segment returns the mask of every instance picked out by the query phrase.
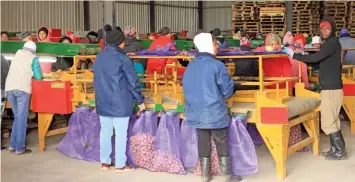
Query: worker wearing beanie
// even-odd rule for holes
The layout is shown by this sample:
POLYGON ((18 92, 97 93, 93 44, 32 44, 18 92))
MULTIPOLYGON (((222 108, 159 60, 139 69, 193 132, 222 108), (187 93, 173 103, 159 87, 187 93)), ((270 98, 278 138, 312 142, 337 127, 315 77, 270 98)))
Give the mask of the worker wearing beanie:
POLYGON ((343 85, 341 77, 342 75, 341 50, 342 48, 340 43, 335 34, 336 30, 336 26, 335 21, 331 18, 325 17, 320 24, 320 33, 324 41, 318 52, 310 55, 303 55, 299 53, 294 53, 292 49, 285 48, 284 52, 294 59, 307 63, 319 63, 319 80, 321 91, 320 95, 321 103, 320 110, 321 108, 321 123, 323 131, 330 136, 331 149, 327 152, 323 153, 327 160, 342 160, 347 158, 347 155, 345 147, 345 142, 341 131, 339 115, 343 100, 343 85))
POLYGON ((27 123, 28 116, 29 110, 29 106, 31 91, 31 85, 32 77, 37 80, 43 79, 42 73, 40 67, 38 58, 35 54, 36 50, 36 45, 33 41, 29 41, 24 44, 23 49, 18 50, 15 55, 11 62, 9 72, 6 80, 5 87, 5 92, 10 103, 15 116, 11 137, 10 141, 9 150, 14 152, 19 155, 32 152, 30 150, 25 148, 25 143, 27 123))
MULTIPOLYGON (((340 33, 340 37, 339 40, 341 45, 343 49, 350 48, 355 48, 355 39, 352 39, 350 36, 349 30, 344 28, 345 29, 342 29, 340 33)), ((346 65, 355 65, 355 50, 350 50, 352 51, 345 51, 344 54, 343 64, 346 65)))
POLYGON ((231 177, 231 160, 229 155, 228 142, 228 136, 227 132, 230 121, 226 100, 231 97, 234 92, 234 84, 229 74, 225 65, 221 62, 217 60, 215 56, 218 51, 218 47, 216 39, 213 39, 211 33, 200 33, 194 37, 194 43, 198 50, 199 51, 193 61, 190 62, 183 76, 182 82, 185 100, 185 113, 187 124, 190 127, 198 129, 198 154, 200 159, 201 169, 201 176, 202 182, 209 182, 212 178, 210 174, 211 160, 210 158, 211 152, 210 140, 212 135, 216 144, 220 168, 225 181, 239 181, 241 177, 231 177))
POLYGON ((145 110, 144 98, 140 90, 138 79, 131 60, 123 51, 125 37, 122 32, 116 30, 106 31, 106 41, 105 48, 97 56, 93 66, 95 95, 96 103, 96 110, 99 115, 101 124, 100 139, 100 158, 102 165, 102 170, 108 170, 111 164, 111 160, 110 156, 112 152, 112 147, 111 138, 113 134, 113 128, 115 131, 115 160, 116 172, 124 172, 134 169, 126 164, 127 158, 126 153, 127 133, 129 121, 129 117, 134 113, 133 106, 133 102, 137 103, 141 111, 145 110))

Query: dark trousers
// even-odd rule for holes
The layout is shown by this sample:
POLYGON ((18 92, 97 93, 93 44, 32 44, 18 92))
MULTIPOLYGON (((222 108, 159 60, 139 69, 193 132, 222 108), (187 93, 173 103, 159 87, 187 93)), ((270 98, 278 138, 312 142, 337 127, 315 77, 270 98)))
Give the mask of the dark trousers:
POLYGON ((198 129, 198 150, 199 158, 210 157, 211 157, 211 137, 212 135, 216 146, 218 157, 229 157, 228 142, 228 128, 225 128, 221 129, 198 129))

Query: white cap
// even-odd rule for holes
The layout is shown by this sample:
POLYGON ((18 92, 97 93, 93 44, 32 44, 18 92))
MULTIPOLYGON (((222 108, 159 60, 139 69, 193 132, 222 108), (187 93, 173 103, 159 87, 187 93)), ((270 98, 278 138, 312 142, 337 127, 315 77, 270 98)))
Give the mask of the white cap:
POLYGON ((36 44, 32 41, 28 41, 24 44, 23 48, 24 48, 33 52, 36 52, 36 44))
POLYGON ((311 44, 322 43, 322 41, 320 37, 319 36, 316 36, 312 37, 312 40, 311 44))
POLYGON ((197 34, 194 38, 194 41, 193 41, 195 45, 199 52, 206 52, 212 54, 214 54, 214 52, 212 36, 210 33, 199 33, 201 34, 197 34))

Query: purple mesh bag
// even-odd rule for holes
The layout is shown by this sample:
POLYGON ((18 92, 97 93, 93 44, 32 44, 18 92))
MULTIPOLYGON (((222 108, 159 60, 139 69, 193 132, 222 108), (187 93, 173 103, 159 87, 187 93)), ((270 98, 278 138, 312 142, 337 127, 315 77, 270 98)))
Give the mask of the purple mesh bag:
POLYGON ((140 116, 136 120, 133 125, 131 132, 130 141, 130 149, 134 163, 139 167, 149 169, 152 163, 154 147, 155 137, 156 132, 158 123, 158 114, 154 111, 144 111, 146 112, 141 112, 140 116))
POLYGON ((186 174, 184 168, 180 159, 179 142, 179 128, 180 122, 179 117, 179 113, 173 112, 162 112, 159 125, 157 131, 155 144, 154 149, 154 155, 152 165, 149 170, 153 172, 166 172, 174 174, 186 174))
POLYGON ((229 148, 229 152, 232 159, 232 175, 238 176, 236 175, 245 176, 253 174, 258 171, 257 158, 255 147, 251 138, 249 134, 246 129, 246 122, 247 116, 241 115, 233 116, 228 130, 229 148))
POLYGON ((56 148, 63 154, 76 159, 89 161, 92 162, 100 162, 99 151, 99 147, 100 147, 99 143, 100 123, 99 119, 95 111, 91 112, 89 108, 81 107, 82 108, 77 108, 70 118, 68 130, 64 138, 59 144, 56 148))
POLYGON ((150 50, 152 51, 146 50, 142 50, 135 53, 135 55, 139 56, 139 55, 156 56, 174 56, 179 54, 183 51, 166 50, 150 50))
POLYGON ((256 125, 252 123, 248 123, 247 126, 247 130, 251 137, 255 146, 258 147, 260 147, 263 143, 264 145, 264 142, 259 132, 256 127, 256 125))
POLYGON ((189 127, 186 123, 186 120, 184 119, 181 125, 180 136, 180 148, 181 160, 184 167, 186 171, 191 172, 193 173, 194 169, 195 168, 198 161, 198 139, 197 130, 198 129, 189 127))

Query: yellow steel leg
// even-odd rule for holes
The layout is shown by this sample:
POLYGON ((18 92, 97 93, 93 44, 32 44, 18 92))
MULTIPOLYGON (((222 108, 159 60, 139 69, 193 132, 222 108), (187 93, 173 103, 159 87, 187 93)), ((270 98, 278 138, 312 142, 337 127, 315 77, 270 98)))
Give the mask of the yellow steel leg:
POLYGON ((47 134, 49 128, 51 124, 52 120, 54 114, 46 113, 38 113, 38 133, 39 145, 39 149, 42 153, 44 151, 45 145, 45 138, 47 134))
POLYGON ((290 129, 287 125, 271 125, 257 124, 257 128, 260 133, 276 163, 276 167, 277 175, 278 179, 282 179, 286 178, 286 161, 288 153, 288 145, 289 141, 290 129))
POLYGON ((319 116, 318 112, 313 114, 312 119, 308 120, 309 121, 303 122, 303 124, 304 126, 307 131, 307 132, 311 138, 314 138, 313 149, 313 153, 315 156, 319 156, 319 140, 320 142, 319 135, 319 116))
POLYGON ((350 121, 351 129, 351 133, 354 134, 355 134, 355 96, 344 96, 343 105, 342 105, 350 121))

